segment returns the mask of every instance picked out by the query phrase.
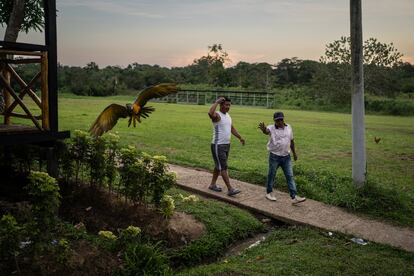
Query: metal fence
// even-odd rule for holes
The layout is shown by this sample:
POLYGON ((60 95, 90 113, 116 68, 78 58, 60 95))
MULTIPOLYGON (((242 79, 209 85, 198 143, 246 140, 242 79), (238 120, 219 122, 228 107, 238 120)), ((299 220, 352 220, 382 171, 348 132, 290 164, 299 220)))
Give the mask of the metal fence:
POLYGON ((177 103, 184 104, 196 104, 200 105, 211 104, 220 96, 226 96, 230 98, 233 105, 256 106, 260 106, 268 108, 272 108, 274 101, 274 93, 263 92, 243 91, 233 91, 217 90, 213 91, 209 90, 180 90, 178 93, 161 98, 153 99, 159 102, 177 103))

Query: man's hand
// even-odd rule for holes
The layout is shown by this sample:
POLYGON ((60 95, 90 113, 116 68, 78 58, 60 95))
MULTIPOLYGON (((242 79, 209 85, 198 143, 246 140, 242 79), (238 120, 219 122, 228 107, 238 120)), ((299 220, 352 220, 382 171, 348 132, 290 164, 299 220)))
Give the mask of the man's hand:
POLYGON ((245 145, 245 141, 241 136, 239 139, 240 143, 244 146, 245 145))
POLYGON ((223 97, 219 97, 216 101, 215 103, 220 104, 224 102, 225 100, 225 98, 223 97))
POLYGON ((265 134, 269 133, 267 131, 267 129, 265 125, 264 122, 260 122, 258 126, 259 129, 265 134))
POLYGON ((297 161, 298 158, 296 152, 294 152, 293 155, 294 161, 297 161))

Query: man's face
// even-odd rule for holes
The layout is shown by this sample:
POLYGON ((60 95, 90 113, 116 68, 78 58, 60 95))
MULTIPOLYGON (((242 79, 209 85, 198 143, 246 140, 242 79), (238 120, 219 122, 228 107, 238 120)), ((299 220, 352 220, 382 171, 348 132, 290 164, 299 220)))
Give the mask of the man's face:
POLYGON ((220 104, 220 111, 223 113, 227 113, 229 111, 231 104, 232 103, 228 101, 224 101, 224 102, 220 104))
POLYGON ((284 127, 284 119, 276 119, 274 120, 277 127, 284 127))

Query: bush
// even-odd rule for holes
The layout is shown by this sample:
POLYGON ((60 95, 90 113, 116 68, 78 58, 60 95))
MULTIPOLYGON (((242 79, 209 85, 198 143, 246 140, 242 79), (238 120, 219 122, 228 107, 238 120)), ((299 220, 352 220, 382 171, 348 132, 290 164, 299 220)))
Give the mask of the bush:
POLYGON ((175 175, 167 172, 167 159, 163 156, 151 156, 145 153, 138 153, 135 147, 129 145, 129 147, 121 149, 121 155, 120 159, 121 163, 120 170, 121 185, 120 190, 123 195, 136 203, 147 203, 151 202, 158 206, 165 193, 175 182, 175 175))
POLYGON ((29 184, 26 188, 31 198, 34 221, 35 226, 33 231, 40 231, 32 234, 39 234, 39 237, 43 238, 47 237, 47 234, 54 228, 56 221, 58 209, 60 205, 60 201, 59 186, 57 185, 57 181, 46 173, 32 171, 29 176, 29 184))
POLYGON ((19 246, 22 238, 22 228, 18 224, 15 218, 12 215, 8 214, 7 215, 3 215, 0 221, 0 260, 8 261, 13 259, 19 254, 20 248, 19 246))
POLYGON ((121 275, 171 275, 171 271, 168 262, 168 258, 163 254, 158 245, 135 243, 129 245, 126 250, 123 256, 124 264, 124 268, 121 272, 121 275))
POLYGON ((160 206, 159 209, 161 213, 165 218, 169 218, 173 216, 175 208, 175 205, 174 200, 171 196, 167 195, 164 195, 160 202, 160 206))
POLYGON ((88 161, 90 172, 90 183, 92 186, 97 185, 103 185, 105 177, 106 171, 106 142, 102 137, 97 137, 90 141, 90 147, 88 157, 87 159, 88 161))
POLYGON ((365 107, 367 111, 390 115, 400 115, 407 116, 414 115, 414 103, 410 101, 404 100, 383 98, 365 97, 365 107))

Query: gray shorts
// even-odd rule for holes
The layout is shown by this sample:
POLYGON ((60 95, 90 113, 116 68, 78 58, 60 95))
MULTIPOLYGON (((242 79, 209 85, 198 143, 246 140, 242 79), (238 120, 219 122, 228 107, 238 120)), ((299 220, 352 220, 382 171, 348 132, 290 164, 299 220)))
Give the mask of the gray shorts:
POLYGON ((227 161, 229 154, 230 148, 230 144, 211 144, 211 150, 213 158, 215 165, 215 169, 220 171, 223 170, 227 170, 227 161))

